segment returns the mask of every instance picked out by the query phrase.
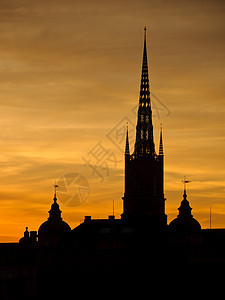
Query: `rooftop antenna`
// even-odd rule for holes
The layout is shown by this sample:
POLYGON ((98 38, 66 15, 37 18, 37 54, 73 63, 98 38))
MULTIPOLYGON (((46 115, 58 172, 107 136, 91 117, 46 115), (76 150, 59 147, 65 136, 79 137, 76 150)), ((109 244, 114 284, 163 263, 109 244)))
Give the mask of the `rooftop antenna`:
POLYGON ((113 217, 114 215, 114 199, 113 201, 113 217))
POLYGON ((210 221, 209 219, 210 223, 210 230, 211 228, 211 205, 210 208, 210 221))

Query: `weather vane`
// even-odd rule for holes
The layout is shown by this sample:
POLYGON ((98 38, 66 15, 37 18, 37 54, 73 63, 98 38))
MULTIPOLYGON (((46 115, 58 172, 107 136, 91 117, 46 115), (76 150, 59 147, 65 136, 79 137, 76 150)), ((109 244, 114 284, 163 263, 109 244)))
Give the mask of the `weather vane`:
POLYGON ((55 194, 56 196, 56 191, 57 187, 60 187, 56 184, 56 180, 54 185, 53 185, 55 190, 55 194))
POLYGON ((186 191, 186 184, 192 182, 187 180, 186 181, 186 176, 184 176, 184 180, 182 180, 182 181, 184 185, 184 191, 186 191))

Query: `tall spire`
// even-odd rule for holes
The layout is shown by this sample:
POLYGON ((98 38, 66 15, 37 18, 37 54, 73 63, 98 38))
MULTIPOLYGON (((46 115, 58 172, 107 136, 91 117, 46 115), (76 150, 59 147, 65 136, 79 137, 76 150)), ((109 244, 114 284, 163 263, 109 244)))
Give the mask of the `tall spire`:
POLYGON ((142 70, 141 81, 140 92, 139 105, 142 104, 150 104, 150 93, 149 82, 148 67, 147 50, 146 39, 146 35, 147 29, 145 25, 144 32, 144 46, 143 51, 142 70))
POLYGON ((122 218, 134 224, 144 224, 143 228, 151 228, 151 230, 164 230, 167 226, 167 217, 165 213, 164 182, 164 164, 162 144, 162 136, 161 138, 160 155, 156 155, 155 151, 155 147, 153 139, 152 111, 151 109, 149 77, 147 53, 147 27, 144 28, 143 45, 143 53, 139 101, 137 116, 136 135, 134 151, 130 156, 129 145, 128 128, 126 135, 125 158, 125 180, 124 184, 125 190, 123 200, 123 211, 122 218))
POLYGON ((162 130, 162 124, 161 122, 160 134, 160 138, 159 151, 159 155, 163 155, 163 145, 162 130))
POLYGON ((129 143, 128 128, 128 124, 127 122, 127 127, 126 140, 125 155, 130 155, 129 147, 129 143))
POLYGON ((150 156, 155 157, 155 148, 153 138, 152 112, 151 108, 150 95, 149 79, 148 68, 147 49, 146 40, 146 33, 147 29, 145 26, 144 31, 144 47, 143 51, 142 70, 141 78, 140 93, 139 99, 138 118, 136 129, 135 158, 147 155, 150 156))

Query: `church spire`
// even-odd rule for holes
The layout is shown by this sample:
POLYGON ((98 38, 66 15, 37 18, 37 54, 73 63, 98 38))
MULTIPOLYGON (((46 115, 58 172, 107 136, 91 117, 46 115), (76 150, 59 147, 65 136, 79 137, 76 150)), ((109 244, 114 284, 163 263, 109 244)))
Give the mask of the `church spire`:
POLYGON ((128 129, 128 125, 127 123, 127 128, 126 139, 125 154, 126 155, 130 156, 128 155, 130 155, 129 146, 129 142, 128 129))
POLYGON ((159 155, 163 156, 161 155, 165 154, 163 152, 163 145, 162 130, 162 124, 161 122, 160 134, 160 138, 159 151, 159 155))
POLYGON ((152 113, 150 97, 150 90, 148 64, 147 53, 147 30, 145 26, 144 31, 144 39, 141 78, 139 101, 137 116, 136 137, 134 149, 134 153, 130 156, 128 129, 126 135, 125 158, 125 180, 124 184, 125 190, 123 199, 124 201, 122 218, 132 223, 137 224, 143 223, 145 228, 158 229, 162 230, 166 229, 167 223, 167 217, 165 213, 164 183, 163 168, 164 164, 162 142, 162 132, 161 137, 160 155, 156 155, 153 137, 152 113))
POLYGON ((152 112, 151 108, 150 95, 150 87, 149 83, 148 64, 147 54, 146 33, 147 29, 145 26, 144 31, 144 47, 143 51, 142 70, 141 77, 140 94, 139 98, 138 119, 136 129, 135 155, 136 158, 147 155, 150 156, 155 157, 155 148, 153 138, 152 112))
POLYGON ((150 92, 149 83, 148 64, 147 54, 146 35, 147 29, 145 26, 144 31, 144 46, 143 51, 142 70, 141 81, 140 92, 139 105, 146 104, 144 105, 150 104, 150 92))

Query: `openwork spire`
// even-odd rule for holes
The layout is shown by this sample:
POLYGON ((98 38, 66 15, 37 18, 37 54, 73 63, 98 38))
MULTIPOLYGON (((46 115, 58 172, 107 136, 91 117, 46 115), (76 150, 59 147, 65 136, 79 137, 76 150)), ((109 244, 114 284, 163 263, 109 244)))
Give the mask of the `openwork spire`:
POLYGON ((130 156, 129 146, 129 142, 128 129, 128 125, 127 123, 127 128, 126 139, 125 154, 126 155, 130 156))
POLYGON ((140 93, 139 102, 138 115, 138 119, 136 129, 135 158, 147 155, 154 157, 155 155, 155 148, 153 138, 152 114, 150 98, 149 76, 148 71, 147 47, 146 42, 146 32, 147 30, 145 26, 144 31, 144 47, 143 51, 142 70, 141 78, 140 93))
POLYGON ((142 68, 141 81, 140 92, 139 105, 145 105, 150 104, 150 91, 149 84, 148 65, 147 52, 146 37, 146 33, 147 29, 145 26, 144 31, 144 46, 143 53, 142 68))
POLYGON ((159 155, 163 156, 161 155, 165 154, 163 152, 163 144, 162 129, 162 124, 161 122, 160 136, 159 152, 159 155))

